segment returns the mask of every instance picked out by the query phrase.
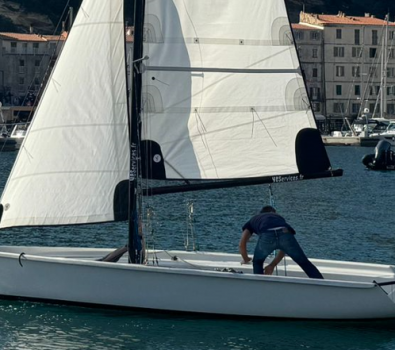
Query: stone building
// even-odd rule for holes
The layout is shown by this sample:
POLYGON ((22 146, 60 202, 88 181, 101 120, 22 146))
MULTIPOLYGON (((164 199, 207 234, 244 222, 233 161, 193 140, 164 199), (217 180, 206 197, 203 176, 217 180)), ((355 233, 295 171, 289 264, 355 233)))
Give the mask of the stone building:
MULTIPOLYGON (((0 100, 5 118, 8 122, 23 121, 31 118, 42 92, 65 42, 68 34, 64 31, 61 35, 45 35, 10 33, 0 33, 0 100)), ((129 49, 133 42, 133 28, 128 27, 126 33, 126 44, 129 49)))
POLYGON ((367 14, 363 17, 349 16, 341 12, 336 15, 320 15, 301 12, 299 24, 293 24, 293 30, 311 99, 316 112, 320 113, 333 120, 339 120, 338 125, 344 118, 353 119, 361 115, 364 109, 368 108, 375 117, 395 118, 395 23, 386 21, 367 14))

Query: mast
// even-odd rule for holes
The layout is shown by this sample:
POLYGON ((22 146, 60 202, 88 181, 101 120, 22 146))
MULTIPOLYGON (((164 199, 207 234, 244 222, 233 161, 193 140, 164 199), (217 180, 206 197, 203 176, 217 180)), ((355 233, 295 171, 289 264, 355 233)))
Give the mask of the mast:
POLYGON ((380 117, 383 118, 385 117, 387 111, 386 104, 386 96, 387 74, 387 57, 388 35, 388 24, 389 16, 387 13, 386 18, 386 23, 384 31, 383 29, 382 43, 381 66, 381 74, 380 93, 381 91, 380 98, 380 102, 381 106, 380 111, 380 117))
POLYGON ((132 76, 131 96, 130 131, 130 163, 129 186, 129 230, 128 241, 129 263, 138 263, 138 258, 136 241, 138 230, 137 199, 138 159, 139 132, 138 131, 140 118, 142 85, 142 77, 140 68, 143 52, 144 9, 145 5, 145 0, 135 0, 134 17, 134 35, 133 56, 130 69, 132 76))

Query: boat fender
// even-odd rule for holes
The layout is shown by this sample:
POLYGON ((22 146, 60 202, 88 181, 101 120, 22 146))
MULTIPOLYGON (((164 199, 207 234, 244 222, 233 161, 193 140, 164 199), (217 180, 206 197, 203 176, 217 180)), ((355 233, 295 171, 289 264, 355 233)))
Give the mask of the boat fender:
POLYGON ((21 261, 22 257, 23 258, 27 259, 25 258, 25 254, 23 251, 19 256, 19 258, 18 258, 20 266, 23 267, 23 265, 21 261))

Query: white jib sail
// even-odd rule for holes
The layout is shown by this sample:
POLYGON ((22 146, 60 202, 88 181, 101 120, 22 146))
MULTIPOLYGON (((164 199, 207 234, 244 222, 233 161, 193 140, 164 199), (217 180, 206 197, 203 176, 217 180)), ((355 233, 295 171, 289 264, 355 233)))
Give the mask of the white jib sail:
POLYGON ((75 224, 110 221, 114 219, 114 191, 119 182, 128 178, 128 162, 129 156, 128 135, 127 98, 126 86, 123 0, 84 0, 69 36, 50 79, 27 136, 21 148, 1 199, 4 211, 0 227, 40 225, 75 224))
POLYGON ((145 28, 145 54, 150 57, 145 63, 143 104, 144 108, 143 138, 160 143, 164 158, 167 178, 206 179, 222 179, 279 175, 298 173, 295 156, 295 137, 302 128, 316 127, 301 73, 284 2, 279 0, 149 0, 146 5, 145 28))

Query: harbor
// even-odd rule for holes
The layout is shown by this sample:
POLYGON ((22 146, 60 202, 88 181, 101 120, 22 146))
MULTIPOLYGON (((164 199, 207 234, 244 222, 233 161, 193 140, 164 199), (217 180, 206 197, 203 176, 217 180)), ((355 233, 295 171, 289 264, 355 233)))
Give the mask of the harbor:
POLYGON ((69 28, 62 22, 63 49, 59 52, 51 42, 58 36, 36 37, 32 25, 27 36, 0 34, 0 44, 3 48, 0 65, 10 62, 17 53, 40 53, 52 47, 54 63, 39 88, 40 69, 35 67, 34 94, 20 75, 29 72, 28 65, 39 67, 41 62, 19 58, 10 74, 2 74, 3 81, 18 81, 19 98, 11 84, 1 97, 10 105, 24 104, 27 95, 32 112, 20 130, 9 126, 0 108, 4 149, 8 140, 21 144, 17 152, 0 152, 0 349, 100 349, 262 350, 268 348, 395 350, 395 218, 391 215, 395 136, 394 61, 395 22, 366 13, 362 16, 347 16, 341 7, 336 16, 300 11, 298 24, 292 25, 286 1, 263 1, 211 0, 133 0, 133 12, 123 0, 83 0, 75 19, 71 2, 67 2, 63 16, 69 19, 69 28))
POLYGON ((324 136, 323 134, 322 139, 323 141, 326 146, 352 146, 371 147, 375 147, 382 138, 378 137, 374 137, 352 136, 338 136, 340 137, 332 136, 324 136))

